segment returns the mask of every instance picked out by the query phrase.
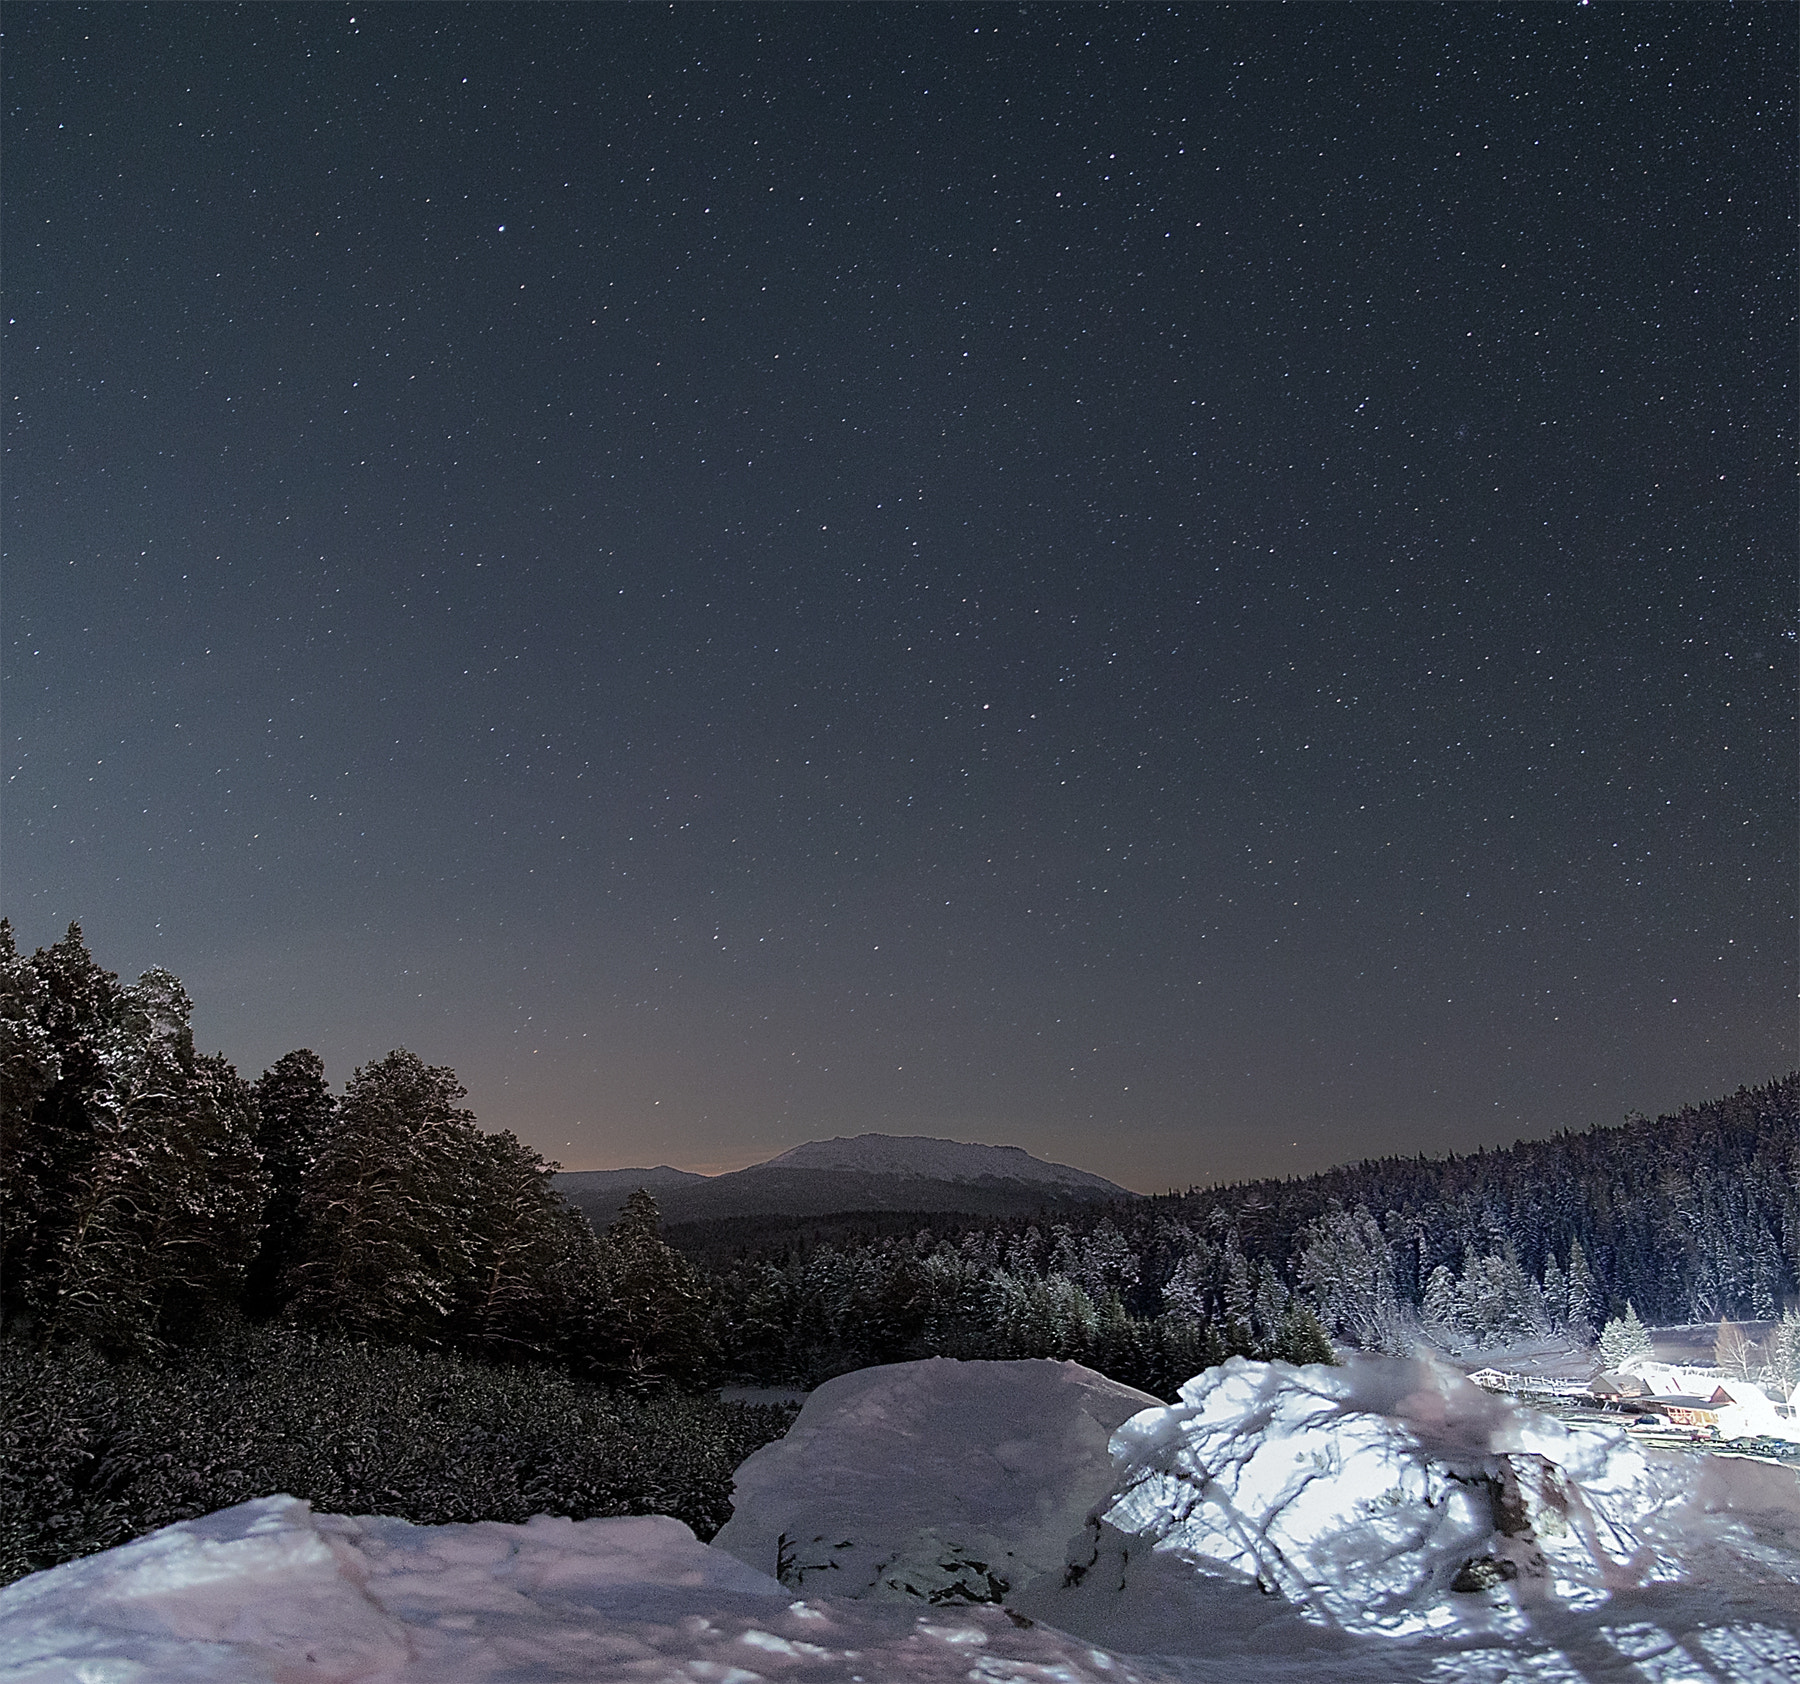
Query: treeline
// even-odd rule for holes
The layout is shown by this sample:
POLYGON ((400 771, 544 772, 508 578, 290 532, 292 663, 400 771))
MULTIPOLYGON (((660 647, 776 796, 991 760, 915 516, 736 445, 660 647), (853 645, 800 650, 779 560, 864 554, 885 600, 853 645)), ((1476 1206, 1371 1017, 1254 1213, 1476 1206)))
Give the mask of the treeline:
MULTIPOLYGON (((1471 1350, 1549 1334, 1587 1344, 1629 1308, 1658 1323, 1769 1320, 1800 1301, 1800 1074, 1670 1115, 1447 1160, 1386 1159, 1283 1182, 1266 1181, 1098 1208, 1051 1224, 955 1217, 913 1237, 775 1232, 761 1245, 746 1231, 734 1262, 720 1265, 736 1360, 759 1375, 802 1375, 914 1344, 954 1355, 1076 1354, 1118 1377, 1160 1391, 1183 1364, 1231 1351, 1286 1355, 1314 1315, 1332 1337, 1369 1349, 1405 1350, 1422 1334, 1453 1349, 1471 1350)), ((697 1235, 716 1258, 724 1235, 697 1235)))
POLYGON ((452 1073, 401 1051, 359 1069, 336 1096, 316 1055, 297 1050, 248 1082, 222 1057, 195 1052, 185 992, 164 970, 123 985, 90 957, 78 931, 26 958, 0 922, 0 1285, 10 1328, 35 1340, 84 1339, 117 1356, 202 1342, 223 1316, 508 1362, 549 1362, 575 1375, 636 1386, 726 1378, 803 1386, 865 1364, 924 1356, 1075 1358, 1161 1395, 1226 1354, 1324 1359, 1330 1340, 1402 1350, 1420 1333, 1468 1349, 1547 1332, 1589 1341, 1630 1304, 1650 1322, 1771 1319, 1800 1298, 1800 1074, 1671 1115, 1448 1160, 1388 1159, 1297 1180, 1252 1183, 1028 1219, 866 1217, 860 1234, 820 1222, 757 1245, 754 1228, 703 1231, 704 1263, 667 1245, 646 1192, 602 1235, 551 1190, 552 1167, 509 1134, 480 1130, 452 1073))
POLYGON ((660 1240, 655 1203, 641 1195, 603 1236, 550 1190, 552 1167, 510 1135, 481 1132, 452 1073, 401 1051, 362 1067, 335 1096, 314 1053, 294 1051, 248 1082, 223 1057, 195 1052, 185 991, 165 970, 126 985, 94 963, 78 931, 26 959, 0 920, 0 1454, 0 1582, 246 1499, 285 1491, 327 1510, 392 1514, 417 1522, 668 1512, 708 1538, 728 1514, 732 1473, 745 1456, 791 1424, 793 1409, 745 1406, 682 1390, 715 1374, 714 1299, 706 1276, 660 1240))
POLYGON ((1079 1361, 1123 1382, 1168 1398, 1191 1376, 1236 1354, 1304 1363, 1333 1361, 1332 1347, 1308 1305, 1284 1289, 1265 1291, 1259 1300, 1216 1306, 1166 1293, 1151 1312, 1134 1314, 1125 1306, 1138 1266, 1117 1226, 1105 1219, 1080 1236, 1062 1223, 1045 1233, 1029 1222, 1014 1234, 998 1227, 973 1227, 954 1237, 923 1226, 908 1236, 789 1249, 781 1257, 742 1257, 715 1279, 724 1360, 739 1377, 763 1383, 809 1386, 855 1368, 929 1355, 987 1359, 1047 1358, 1079 1361))
POLYGON ((1257 1255, 1294 1257, 1311 1227, 1330 1209, 1368 1210, 1377 1220, 1398 1297, 1422 1308, 1437 1270, 1465 1279, 1488 1259, 1509 1260, 1544 1291, 1547 1311, 1555 1317, 1572 1274, 1585 1270, 1589 1315, 1617 1316, 1630 1301, 1647 1320, 1664 1323, 1772 1318, 1800 1294, 1800 1072, 1674 1113, 1443 1160, 1390 1159, 1347 1166, 1301 1180, 1256 1183, 1157 1202, 1189 1226, 1229 1225, 1257 1255))
POLYGON ((44 1344, 86 1341, 110 1357, 144 1356, 205 1342, 235 1317, 507 1362, 551 1362, 577 1375, 641 1388, 703 1376, 714 1359, 711 1300, 701 1273, 660 1239, 654 1202, 640 1195, 602 1236, 551 1190, 552 1166, 510 1134, 481 1131, 452 1072, 399 1050, 356 1071, 338 1097, 312 1051, 293 1051, 251 1083, 222 1056, 195 1052, 188 997, 175 976, 157 968, 128 985, 96 964, 74 925, 63 940, 26 958, 0 920, 0 1286, 9 1333, 44 1344))

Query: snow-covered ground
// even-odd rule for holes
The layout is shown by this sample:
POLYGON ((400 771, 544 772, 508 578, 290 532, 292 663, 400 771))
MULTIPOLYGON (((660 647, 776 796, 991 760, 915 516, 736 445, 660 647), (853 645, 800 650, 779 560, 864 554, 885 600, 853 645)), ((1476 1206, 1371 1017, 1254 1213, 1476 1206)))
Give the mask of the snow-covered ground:
POLYGON ((1434 1363, 1358 1359, 1337 1370, 1235 1361, 1198 1377, 1168 1409, 1073 1364, 933 1361, 847 1375, 812 1394, 791 1434, 740 1469, 735 1518, 710 1547, 667 1518, 416 1527, 397 1520, 317 1515, 289 1497, 249 1503, 21 1581, 0 1594, 0 1677, 12 1684, 549 1684, 553 1680, 814 1681, 1189 1681, 1193 1684, 1499 1684, 1772 1684, 1800 1680, 1800 1483, 1786 1470, 1716 1458, 1664 1457, 1615 1433, 1574 1430, 1523 1410, 1434 1363))

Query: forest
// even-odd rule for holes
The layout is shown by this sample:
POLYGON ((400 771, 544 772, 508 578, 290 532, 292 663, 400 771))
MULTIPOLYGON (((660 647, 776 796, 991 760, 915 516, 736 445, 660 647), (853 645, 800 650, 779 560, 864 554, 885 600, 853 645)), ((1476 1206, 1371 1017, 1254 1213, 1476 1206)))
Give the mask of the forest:
POLYGON ((705 1225, 670 1242, 645 1191, 602 1233, 553 1192, 551 1165, 509 1133, 481 1129, 453 1072, 400 1049, 357 1069, 336 1093, 315 1053, 296 1049, 249 1081, 222 1055, 197 1052, 181 981, 157 968, 126 984, 92 958, 79 929, 27 956, 0 920, 0 1282, 5 1320, 6 1577, 266 1487, 428 1519, 460 1518, 472 1488, 508 1514, 533 1501, 579 1513, 677 1512, 707 1535, 722 1519, 731 1461, 784 1428, 790 1413, 721 1404, 708 1389, 728 1381, 803 1388, 857 1367, 924 1356, 1072 1358, 1160 1396, 1230 1354, 1329 1362, 1333 1343, 1402 1350, 1422 1333, 1449 1349, 1475 1350, 1542 1333, 1588 1342, 1626 1309, 1652 1323, 1774 1318, 1800 1298, 1800 1073, 1675 1113, 1442 1160, 1384 1159, 1298 1179, 1198 1190, 1032 1219, 848 1214, 829 1222, 705 1225), (436 1474, 451 1446, 493 1468, 485 1486, 436 1474), (320 1426, 302 1431, 281 1398, 313 1396, 320 1426))

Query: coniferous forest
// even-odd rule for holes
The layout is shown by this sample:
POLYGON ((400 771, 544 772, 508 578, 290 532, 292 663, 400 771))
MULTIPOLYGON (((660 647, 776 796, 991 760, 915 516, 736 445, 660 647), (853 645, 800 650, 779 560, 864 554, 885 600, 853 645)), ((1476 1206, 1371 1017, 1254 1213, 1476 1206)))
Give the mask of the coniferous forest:
POLYGON ((552 1166, 511 1135, 481 1130, 453 1073, 398 1050, 355 1071, 336 1092, 316 1054, 295 1050, 249 1081, 221 1055, 196 1052, 181 982, 161 969, 124 984, 91 957, 79 930, 26 957, 0 920, 0 1274, 5 1316, 0 1576, 8 1578, 244 1498, 284 1489, 327 1508, 442 1520, 668 1512, 709 1536, 725 1518, 734 1465, 791 1420, 791 1408, 720 1403, 710 1389, 723 1380, 800 1387, 864 1365, 927 1356, 1073 1358, 1160 1396, 1228 1354, 1330 1361, 1333 1342, 1400 1350, 1421 1334, 1463 1350, 1553 1333, 1586 1343, 1628 1307, 1652 1323, 1775 1318, 1800 1303, 1800 1074, 1669 1115, 1441 1161, 1385 1159, 1301 1179, 1200 1190, 1032 1220, 850 1213, 830 1221, 711 1224, 666 1237, 647 1191, 601 1234, 552 1190, 552 1166))

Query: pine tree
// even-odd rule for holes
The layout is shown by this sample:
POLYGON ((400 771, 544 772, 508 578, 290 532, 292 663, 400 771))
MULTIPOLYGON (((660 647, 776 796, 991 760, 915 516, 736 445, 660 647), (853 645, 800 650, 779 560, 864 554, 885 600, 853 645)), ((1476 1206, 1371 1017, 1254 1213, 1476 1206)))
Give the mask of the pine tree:
POLYGON ((169 1311, 190 1323, 243 1303, 248 1273, 260 1248, 270 1183, 259 1146, 260 1114, 253 1089, 221 1053, 198 1055, 194 1064, 196 1100, 190 1115, 196 1125, 205 1124, 198 1140, 206 1161, 194 1206, 196 1220, 184 1241, 189 1257, 188 1275, 169 1311))
POLYGON ((456 1156, 459 1183, 451 1194, 464 1235, 459 1254, 467 1259, 450 1319, 454 1342, 495 1357, 548 1356, 564 1338, 561 1329, 582 1310, 585 1285, 598 1268, 598 1246, 585 1219, 554 1192, 550 1180, 556 1169, 509 1133, 468 1135, 456 1156))
POLYGON ((97 1147, 89 1100, 104 1078, 98 1062, 98 1042, 117 1009, 118 977, 101 969, 88 954, 79 924, 71 924, 63 940, 23 961, 17 956, 9 924, 6 930, 5 1033, 8 1056, 6 1108, 0 1115, 0 1282, 9 1310, 37 1317, 48 1316, 61 1290, 62 1258, 75 1219, 77 1187, 97 1147))
POLYGON ((640 1389, 671 1381, 691 1381, 713 1361, 712 1307, 704 1281, 690 1263, 661 1239, 659 1207, 647 1188, 632 1192, 618 1219, 610 1226, 600 1246, 596 1301, 590 1325, 587 1361, 594 1371, 613 1381, 640 1389))
POLYGON ((303 1247, 284 1284, 293 1314, 306 1323, 352 1333, 434 1344, 443 1340, 459 1283, 475 1270, 463 1210, 462 1172, 478 1135, 473 1115, 456 1104, 466 1095, 451 1069, 428 1066, 401 1048, 353 1073, 333 1126, 302 1186, 299 1211, 303 1247))
POLYGON ((46 1024, 49 990, 30 960, 18 954, 11 922, 0 917, 0 1152, 8 1169, 7 1182, 12 1183, 12 1167, 24 1149, 23 1135, 35 1106, 55 1084, 61 1072, 61 1060, 46 1024))
POLYGON ((300 1210, 302 1189, 332 1133, 338 1105, 327 1084, 323 1061, 308 1048, 286 1053, 259 1077, 254 1087, 259 1114, 258 1145, 270 1184, 262 1243, 247 1286, 247 1298, 254 1313, 270 1314, 280 1306, 282 1282, 299 1259, 303 1243, 300 1210))
POLYGON ((94 1081, 83 1097, 91 1145, 70 1185, 70 1218, 55 1256, 56 1293, 47 1318, 58 1332, 85 1336, 113 1351, 152 1350, 207 1304, 234 1299, 259 1228, 264 1188, 254 1144, 255 1108, 244 1086, 224 1059, 197 1059, 188 1022, 192 1007, 178 979, 155 968, 116 995, 109 1019, 91 1042, 94 1081))

